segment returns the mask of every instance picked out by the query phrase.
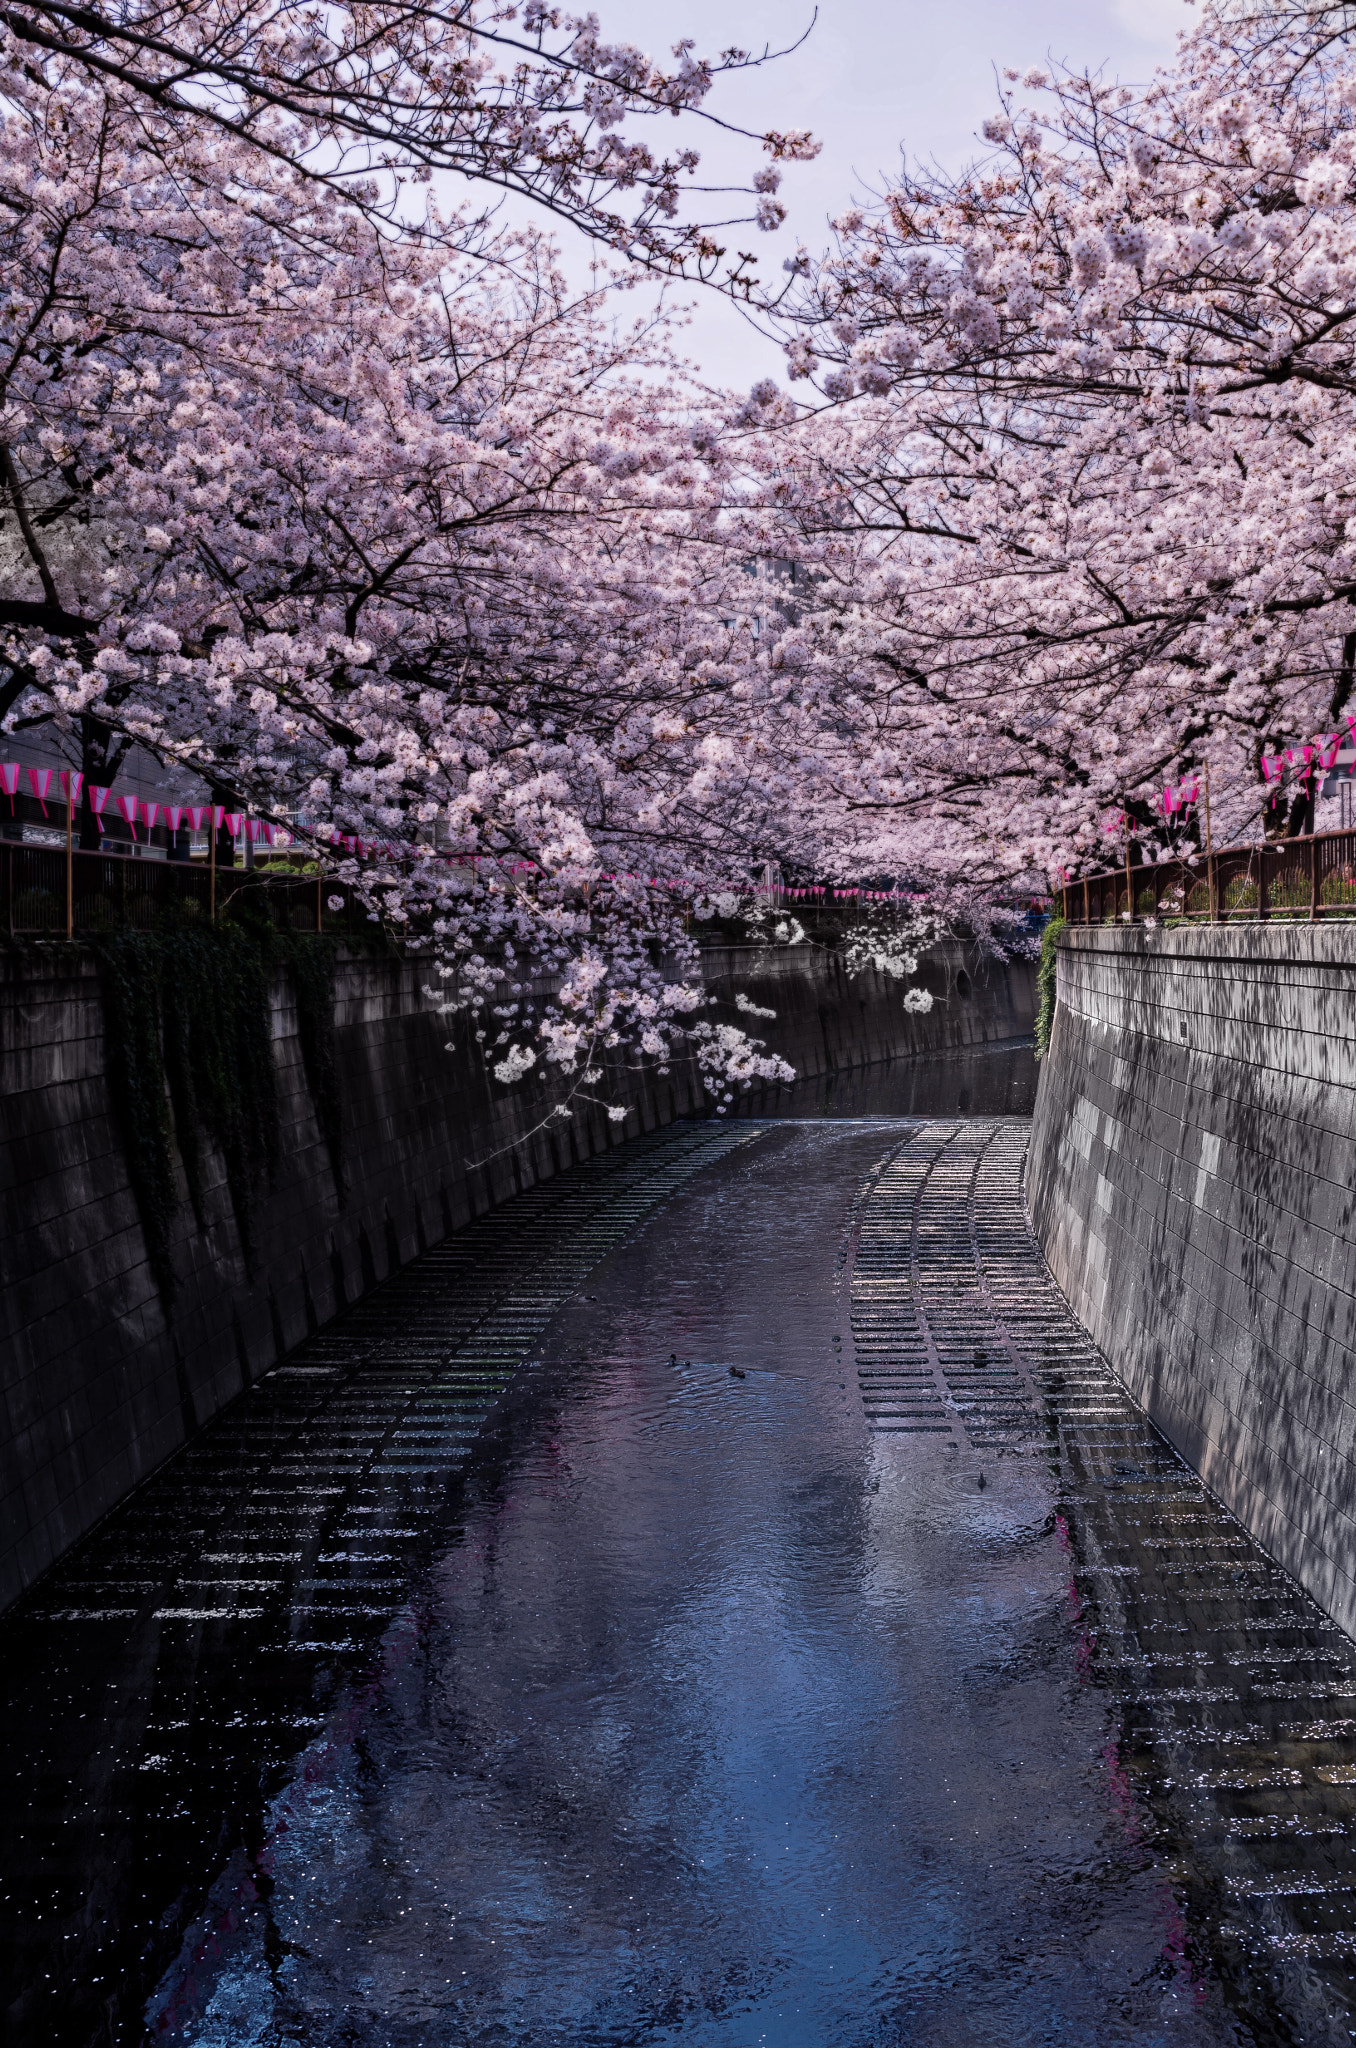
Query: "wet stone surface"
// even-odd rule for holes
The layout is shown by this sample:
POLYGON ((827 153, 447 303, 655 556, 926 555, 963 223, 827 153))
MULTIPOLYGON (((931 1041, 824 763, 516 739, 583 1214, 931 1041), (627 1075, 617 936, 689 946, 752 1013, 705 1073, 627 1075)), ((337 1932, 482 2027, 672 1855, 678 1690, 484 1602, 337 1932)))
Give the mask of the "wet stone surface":
POLYGON ((1356 2029, 1356 1653, 1211 1499, 1127 1400, 1046 1278, 1022 1212, 1023 1120, 862 1118, 676 1127, 523 1196, 417 1262, 250 1392, 3 1624, 6 2040, 27 2043, 413 2044, 718 2044, 877 2048, 908 2044, 1348 2042, 1356 2029))

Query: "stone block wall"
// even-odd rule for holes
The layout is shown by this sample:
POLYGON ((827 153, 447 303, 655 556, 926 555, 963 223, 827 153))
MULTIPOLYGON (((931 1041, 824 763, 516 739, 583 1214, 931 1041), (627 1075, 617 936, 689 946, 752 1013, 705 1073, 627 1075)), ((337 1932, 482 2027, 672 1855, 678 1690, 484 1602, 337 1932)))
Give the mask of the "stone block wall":
MULTIPOLYGON (((6 1604, 236 1394, 300 1340, 389 1272, 484 1208, 633 1133, 707 1108, 690 1072, 677 1066, 669 1080, 617 1073, 606 1093, 633 1106, 624 1126, 594 1105, 540 1128, 560 1090, 499 1087, 469 1045, 448 1052, 449 1031, 427 1006, 417 965, 357 956, 340 961, 336 987, 336 1049, 342 1109, 345 1191, 337 1186, 305 1080, 290 985, 280 979, 270 998, 282 1144, 276 1182, 259 1186, 250 1216, 254 1257, 245 1256, 219 1158, 206 1148, 204 1219, 199 1229, 180 1172, 172 1248, 178 1288, 168 1309, 152 1276, 105 1079, 102 1005, 93 957, 63 944, 10 956, 0 967, 0 1603, 6 1604)), ((710 1015, 737 1017, 729 1002, 737 988, 778 1013, 775 1022, 742 1019, 807 1075, 1030 1031, 1033 997, 1030 968, 984 971, 953 946, 925 965, 937 1006, 921 1019, 902 1010, 900 985, 870 974, 849 982, 831 954, 727 947, 708 954, 710 983, 727 1001, 710 1015)))
POLYGON ((1356 924, 1273 923, 1196 929, 1067 928, 1059 946, 1057 1007, 1050 1050, 1041 1068, 1028 1177, 1029 1209, 1057 1282, 1136 1400, 1231 1509, 1346 1630, 1356 1634, 1356 924))

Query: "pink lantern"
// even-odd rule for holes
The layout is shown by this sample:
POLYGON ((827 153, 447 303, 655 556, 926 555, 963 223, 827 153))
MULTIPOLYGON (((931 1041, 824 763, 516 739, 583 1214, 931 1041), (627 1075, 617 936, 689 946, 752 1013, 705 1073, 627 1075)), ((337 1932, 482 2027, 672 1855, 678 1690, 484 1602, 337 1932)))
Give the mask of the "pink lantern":
POLYGON ((90 808, 94 815, 99 835, 103 835, 104 829, 102 821, 102 815, 111 792, 111 787, 90 784, 87 789, 87 794, 90 808))
POLYGON ((50 786, 53 772, 49 769, 38 770, 30 768, 27 773, 35 797, 40 803, 44 818, 48 818, 46 799, 50 786))
POLYGON ((119 795, 116 799, 117 808, 130 829, 135 842, 136 839, 136 828, 138 813, 138 801, 136 797, 119 795))
POLYGON ((81 772, 62 770, 59 776, 60 784, 68 805, 72 809, 80 803, 85 778, 81 772))

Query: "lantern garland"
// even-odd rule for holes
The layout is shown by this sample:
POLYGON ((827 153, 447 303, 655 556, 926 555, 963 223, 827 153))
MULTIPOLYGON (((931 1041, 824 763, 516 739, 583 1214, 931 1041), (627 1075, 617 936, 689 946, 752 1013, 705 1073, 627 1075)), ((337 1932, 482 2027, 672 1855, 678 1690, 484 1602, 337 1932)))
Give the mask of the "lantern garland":
POLYGON ((1288 769, 1300 781, 1308 781, 1317 766, 1327 773, 1336 764, 1340 750, 1346 743, 1356 743, 1356 714, 1348 714, 1346 728, 1326 734, 1298 747, 1285 749, 1276 755, 1260 754, 1260 766, 1264 782, 1282 782, 1288 769))
MULTIPOLYGON (((162 821, 173 839, 186 824, 194 834, 225 829, 232 840, 279 851, 295 847, 303 839, 361 861, 429 859, 460 865, 496 867, 510 877, 539 874, 538 863, 463 852, 437 851, 426 844, 369 841, 299 816, 293 829, 219 805, 184 805, 145 800, 107 786, 87 783, 81 772, 28 768, 19 762, 0 763, 0 793, 9 797, 12 816, 21 778, 26 774, 35 800, 41 805, 44 818, 51 818, 46 804, 55 774, 64 801, 74 809, 85 796, 101 839, 105 834, 104 815, 111 799, 135 843, 139 845, 138 828, 144 828, 147 845, 157 823, 162 821)), ((899 891, 827 884, 798 886, 742 884, 734 892, 808 903, 899 903, 923 900, 899 891)), ((694 878, 644 878, 631 874, 604 874, 600 880, 694 894, 706 887, 694 878)))
POLYGON ((1160 797, 1155 800, 1155 807, 1160 810, 1166 819, 1179 812, 1184 812, 1189 809, 1200 799, 1200 780, 1193 775, 1176 786, 1167 786, 1160 797))
POLYGON ((101 838, 105 834, 104 814, 111 798, 133 841, 139 844, 138 827, 145 828, 147 844, 158 821, 163 821, 172 837, 176 837, 186 821, 195 835, 210 821, 210 829, 220 830, 224 824, 234 841, 246 835, 252 844, 283 850, 294 842, 291 831, 266 819, 250 818, 221 806, 171 804, 145 800, 109 787, 86 782, 78 771, 28 768, 17 762, 0 763, 0 793, 9 797, 12 817, 21 779, 26 772, 33 798, 41 807, 44 818, 51 820, 47 802, 55 775, 63 800, 73 808, 86 796, 101 838))

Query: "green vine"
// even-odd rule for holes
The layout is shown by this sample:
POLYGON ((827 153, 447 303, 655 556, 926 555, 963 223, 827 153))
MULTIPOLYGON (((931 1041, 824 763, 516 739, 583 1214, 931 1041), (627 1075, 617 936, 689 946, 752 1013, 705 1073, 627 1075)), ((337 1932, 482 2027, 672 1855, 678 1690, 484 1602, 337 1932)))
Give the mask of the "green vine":
POLYGON ((275 1175, 279 1150, 279 1121, 269 1010, 269 976, 285 965, 296 995, 303 1065, 335 1176, 339 1180, 339 1092, 334 1056, 334 943, 275 932, 265 920, 231 918, 209 929, 170 922, 153 932, 123 931, 97 940, 110 1089, 151 1265, 163 1300, 172 1300, 175 1284, 169 1241, 176 1200, 172 1152, 176 1141, 198 1229, 204 1228, 203 1135, 220 1153, 246 1266, 253 1262, 252 1201, 258 1181, 275 1175))
POLYGON ((1036 1060, 1042 1059, 1048 1050, 1054 1021, 1057 993, 1057 940, 1066 920, 1055 915, 1046 926, 1042 938, 1037 977, 1037 1007, 1034 1029, 1036 1060))

